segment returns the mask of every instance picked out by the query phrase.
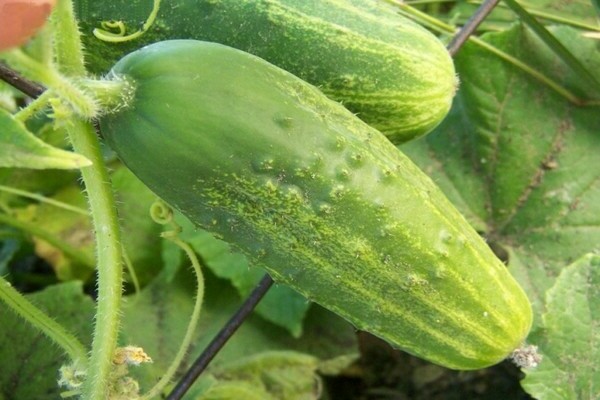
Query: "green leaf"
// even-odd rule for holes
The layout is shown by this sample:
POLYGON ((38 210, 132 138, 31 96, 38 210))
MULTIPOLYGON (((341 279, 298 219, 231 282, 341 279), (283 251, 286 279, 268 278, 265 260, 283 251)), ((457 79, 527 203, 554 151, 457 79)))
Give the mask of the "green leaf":
POLYGON ((15 99, 14 90, 9 85, 2 81, 0 84, 0 109, 3 109, 9 112, 17 112, 17 107, 15 99))
POLYGON ((16 120, 6 111, 0 108, 0 167, 30 168, 33 169, 68 169, 79 168, 91 165, 91 162, 81 155, 66 151, 60 149, 49 145, 39 139, 26 129, 22 123, 16 120))
MULTIPOLYGON (((50 196, 56 193, 60 189, 66 186, 79 186, 78 179, 80 178, 79 171, 75 170, 67 170, 49 169, 41 170, 17 168, 0 168, 0 184, 13 188, 33 192, 41 195, 50 196)), ((39 138, 50 145, 62 148, 66 145, 66 132, 61 129, 53 129, 52 123, 43 123, 37 119, 29 122, 28 127, 39 138)), ((19 207, 31 203, 31 200, 0 191, 0 201, 5 201, 10 207, 19 207)))
POLYGON ((320 379, 316 373, 318 365, 318 359, 312 356, 289 351, 266 352, 225 365, 213 370, 211 375, 218 381, 197 399, 202 400, 223 400, 247 398, 282 400, 306 400, 319 398, 321 385, 320 379), (246 397, 249 393, 251 397, 246 397))
MULTIPOLYGON (((210 385, 201 392, 195 395, 193 398, 197 400, 232 400, 236 399, 253 400, 278 400, 272 396, 261 386, 257 387, 256 382, 239 380, 229 381, 219 381, 211 375, 211 376, 203 378, 206 381, 211 380, 210 385)), ((188 396, 191 400, 192 397, 188 396)))
MULTIPOLYGON (((133 344, 143 347, 147 354, 153 359, 153 363, 139 367, 132 373, 139 379, 142 388, 147 390, 160 377, 175 355, 186 328, 193 305, 195 288, 191 284, 194 280, 189 269, 180 269, 175 279, 168 279, 166 272, 160 275, 138 295, 127 296, 122 323, 122 345, 133 344)), ((220 367, 225 364, 267 351, 280 350, 293 350, 306 353, 323 360, 349 354, 356 353, 356 340, 353 327, 342 319, 318 307, 314 307, 307 318, 304 336, 300 339, 293 339, 282 329, 256 316, 250 316, 212 362, 211 369, 220 367)), ((205 271, 205 298, 196 337, 182 367, 189 366, 238 308, 241 302, 234 289, 226 282, 205 271)))
POLYGON ((526 370, 527 376, 523 382, 523 387, 538 400, 560 400, 593 399, 600 398, 600 371, 596 368, 600 353, 600 255, 588 254, 567 267, 561 272, 554 285, 546 294, 546 312, 543 316, 543 334, 539 341, 539 350, 544 357, 539 367, 526 370))
MULTIPOLYGON (((594 250, 600 241, 600 169, 596 167, 600 150, 600 107, 577 107, 508 63, 475 46, 466 45, 457 56, 456 65, 462 83, 450 115, 436 131, 424 139, 403 147, 415 161, 427 171, 476 228, 486 236, 491 246, 502 256, 508 258, 509 267, 525 288, 534 305, 535 325, 539 325, 544 306, 544 295, 564 266, 583 254, 594 250)), ((487 41, 558 80, 581 95, 586 94, 585 82, 580 81, 540 40, 520 25, 508 31, 484 36, 487 41)), ((557 38, 596 75, 600 71, 600 51, 592 51, 598 43, 582 37, 576 30, 564 27, 553 31, 557 38)))
MULTIPOLYGON (((524 8, 543 23, 551 24, 560 22, 568 25, 598 27, 592 4, 599 0, 583 1, 539 0, 518 1, 524 8)), ((509 28, 517 19, 516 15, 501 2, 486 19, 481 26, 482 30, 504 29, 509 28)), ((474 13, 479 5, 472 2, 459 1, 452 9, 449 13, 456 22, 463 23, 474 13)))
POLYGON ((20 248, 21 244, 20 241, 11 238, 5 239, 2 238, 2 232, 0 231, 0 249, 0 275, 5 276, 8 272, 8 266, 14 256, 20 248))
MULTIPOLYGON (((65 281, 74 279, 87 280, 93 272, 95 267, 95 262, 93 230, 89 216, 76 213, 44 203, 36 205, 30 205, 25 208, 13 210, 18 219, 41 228, 56 239, 61 241, 77 251, 80 257, 76 259, 72 258, 60 249, 37 236, 32 237, 36 254, 52 266, 58 279, 65 281)), ((68 186, 59 191, 51 198, 83 209, 87 209, 87 202, 80 188, 75 186, 68 186)))
MULTIPOLYGON (((0 379, 0 398, 11 399, 26 399, 37 400, 59 398, 60 389, 57 384, 59 367, 69 361, 68 357, 42 333, 25 323, 4 304, 0 302, 0 379)), ((90 297, 83 294, 81 282, 71 282, 49 287, 44 291, 25 296, 31 301, 54 318, 87 345, 91 342, 91 330, 94 311, 94 304, 90 297)))

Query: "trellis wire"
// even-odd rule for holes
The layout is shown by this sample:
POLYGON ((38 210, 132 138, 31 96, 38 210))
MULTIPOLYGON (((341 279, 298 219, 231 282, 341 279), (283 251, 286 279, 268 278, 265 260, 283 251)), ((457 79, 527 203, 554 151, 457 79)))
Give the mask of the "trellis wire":
POLYGON ((500 0, 485 0, 478 8, 471 17, 454 37, 448 45, 447 48, 453 58, 483 21, 493 10, 496 7, 500 0))
MULTIPOLYGON (((228 321, 199 356, 169 394, 166 400, 180 400, 227 342, 251 313, 272 285, 274 280, 266 273, 259 283, 233 316, 228 321)), ((466 23, 453 38, 447 46, 449 53, 454 57, 485 18, 489 15, 499 2, 499 0, 485 0, 466 23)), ((24 78, 18 73, 0 63, 0 78, 34 99, 46 90, 41 86, 24 78)))
POLYGON ((228 340, 237 330, 272 286, 274 280, 266 273, 259 283, 237 311, 224 326, 218 334, 212 340, 201 355, 196 360, 186 373, 171 392, 166 400, 180 400, 198 377, 206 368, 211 361, 218 353, 228 340))
POLYGON ((4 80, 4 81, 32 98, 36 98, 40 96, 45 90, 45 88, 37 83, 31 81, 27 79, 1 62, 0 63, 0 79, 4 80))

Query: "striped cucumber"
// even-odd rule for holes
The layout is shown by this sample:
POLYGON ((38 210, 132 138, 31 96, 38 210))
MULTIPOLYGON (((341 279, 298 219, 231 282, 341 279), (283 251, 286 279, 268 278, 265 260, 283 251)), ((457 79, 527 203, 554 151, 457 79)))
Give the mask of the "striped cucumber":
MULTIPOLYGON (((88 64, 109 66, 121 56, 146 44, 162 40, 185 38, 203 40, 220 43, 252 53, 292 73, 316 86, 331 98, 340 102, 366 122, 384 133, 395 143, 401 143, 431 131, 447 114, 457 85, 453 63, 442 43, 431 33, 399 14, 397 9, 381 0, 183 0, 177 2, 177 8, 164 5, 160 8, 155 24, 137 40, 123 43, 111 43, 87 36, 88 64)), ((136 11, 131 4, 122 4, 118 1, 104 2, 79 1, 80 14, 86 34, 101 24, 99 19, 124 19, 125 10, 136 11)), ((137 17, 146 16, 138 7, 137 17)))
POLYGON ((116 64, 110 76, 129 83, 128 105, 99 120, 104 138, 129 168, 161 198, 184 213, 194 223, 236 246, 256 264, 265 268, 276 281, 289 285, 307 297, 344 317, 361 329, 366 330, 413 354, 454 369, 477 369, 499 362, 522 343, 529 330, 532 316, 528 299, 504 266, 429 178, 381 134, 309 84, 255 56, 219 44, 186 40, 161 42, 132 53, 116 64))

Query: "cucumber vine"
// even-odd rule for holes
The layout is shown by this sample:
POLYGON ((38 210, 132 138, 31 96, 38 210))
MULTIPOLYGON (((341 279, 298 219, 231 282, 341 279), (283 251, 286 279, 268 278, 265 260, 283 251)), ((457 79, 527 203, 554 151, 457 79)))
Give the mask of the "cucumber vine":
POLYGON ((118 43, 130 41, 138 38, 144 34, 153 24, 158 14, 160 7, 161 0, 153 0, 153 7, 146 21, 142 25, 140 29, 127 35, 127 29, 125 23, 122 21, 101 21, 101 28, 95 28, 93 31, 94 36, 99 39, 107 42, 118 43))

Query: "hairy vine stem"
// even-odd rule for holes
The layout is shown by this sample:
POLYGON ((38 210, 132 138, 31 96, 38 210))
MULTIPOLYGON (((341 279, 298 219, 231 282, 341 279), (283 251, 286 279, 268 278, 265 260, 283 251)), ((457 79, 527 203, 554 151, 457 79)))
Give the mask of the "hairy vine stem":
POLYGON ((63 326, 47 315, 33 304, 26 300, 10 283, 0 276, 0 299, 8 304, 10 309, 14 310, 17 314, 50 338, 66 352, 74 363, 85 363, 87 356, 86 348, 77 338, 66 330, 63 326))
MULTIPOLYGON (((87 192, 92 221, 95 231, 97 259, 98 297, 92 346, 88 366, 88 374, 83 384, 82 397, 91 400, 104 400, 108 397, 110 376, 119 331, 122 290, 123 268, 123 257, 116 203, 113 193, 109 174, 104 161, 96 131, 93 125, 76 116, 67 125, 67 133, 75 151, 92 161, 93 166, 80 169, 87 192)), ((52 15, 52 25, 55 37, 55 53, 61 64, 61 72, 73 77, 84 77, 86 73, 80 36, 71 0, 59 0, 52 15)))

